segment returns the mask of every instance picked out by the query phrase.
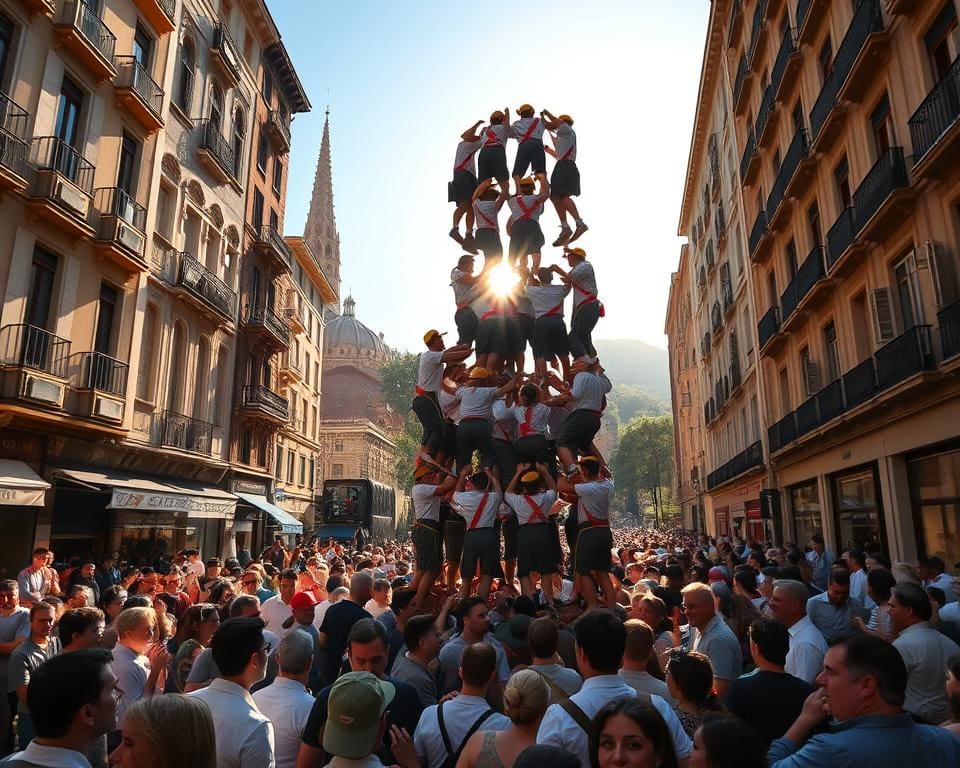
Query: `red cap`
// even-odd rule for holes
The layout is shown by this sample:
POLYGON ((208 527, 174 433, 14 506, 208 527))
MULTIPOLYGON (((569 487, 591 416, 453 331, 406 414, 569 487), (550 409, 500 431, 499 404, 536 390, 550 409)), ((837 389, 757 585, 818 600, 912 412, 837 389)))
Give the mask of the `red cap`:
POLYGON ((295 610, 308 608, 317 605, 319 601, 316 598, 312 592, 302 591, 296 593, 291 600, 290 605, 291 609, 295 610))
POLYGON ((728 577, 727 570, 721 566, 715 566, 710 568, 708 575, 708 582, 721 581, 727 581, 728 577))

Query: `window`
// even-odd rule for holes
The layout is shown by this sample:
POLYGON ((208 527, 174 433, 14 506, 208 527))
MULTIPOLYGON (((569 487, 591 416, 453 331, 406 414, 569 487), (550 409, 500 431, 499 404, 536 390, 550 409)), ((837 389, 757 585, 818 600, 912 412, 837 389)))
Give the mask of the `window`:
POLYGON ((878 157, 882 156, 896 143, 893 131, 893 125, 888 94, 884 94, 870 115, 870 119, 875 149, 878 157))
POLYGON ((823 246, 823 235, 819 209, 817 202, 815 200, 807 210, 807 218, 810 237, 812 243, 816 246, 823 246))
POLYGON ((195 77, 196 55, 192 40, 185 38, 179 49, 174 100, 178 107, 189 116, 192 106, 194 81, 195 77))
POLYGON ((829 377, 829 381, 835 381, 840 378, 841 373, 840 369, 839 348, 835 324, 832 320, 824 328, 823 333, 827 364, 827 372, 829 377))
POLYGON ((332 478, 343 478, 343 465, 336 463, 332 465, 332 478))
POLYGON ((173 223, 175 207, 175 198, 176 192, 161 182, 158 192, 157 205, 156 231, 165 238, 168 242, 172 242, 173 236, 173 223))
POLYGON ((245 114, 242 109, 237 108, 234 113, 232 133, 233 138, 232 143, 234 154, 234 178, 241 179, 242 172, 245 132, 245 114))
MULTIPOLYGON (((278 460, 274 462, 275 464, 275 478, 277 482, 282 482, 282 462, 278 460)), ((276 447, 276 456, 280 457, 283 455, 283 451, 282 444, 278 443, 276 447)))
POLYGON ((254 189, 254 195, 253 218, 253 224, 256 230, 260 230, 263 224, 263 219, 265 203, 264 197, 262 193, 259 189, 254 189))
POLYGON ((834 178, 840 202, 840 208, 841 212, 851 206, 851 194, 849 180, 849 169, 847 157, 844 155, 838 163, 834 170, 834 178))
POLYGON ((294 477, 295 455, 293 450, 288 450, 287 457, 287 483, 292 484, 294 483, 294 477))
POLYGON ((954 2, 950 1, 943 4, 943 8, 924 36, 924 42, 930 62, 934 80, 939 81, 944 78, 957 54, 957 49, 953 39, 957 24, 957 17, 954 2))
POLYGON ((787 244, 785 249, 788 272, 791 279, 796 276, 798 269, 797 251, 796 250, 795 241, 791 238, 787 244))
POLYGON ((41 248, 34 249, 29 292, 27 296, 26 310, 24 320, 26 324, 42 329, 46 329, 50 320, 50 311, 52 303, 54 286, 58 261, 56 256, 41 248))
POLYGON ((832 41, 828 35, 821 48, 818 57, 823 81, 826 81, 832 71, 833 63, 833 54, 832 41))
MULTIPOLYGON (((136 186, 137 164, 137 158, 139 150, 139 144, 124 131, 121 142, 116 186, 125 193, 129 198, 133 198, 136 186)), ((132 221, 132 211, 117 211, 122 215, 126 212, 131 214, 123 217, 128 221, 132 221)), ((124 208, 129 208, 131 201, 124 199, 123 204, 124 208)))
POLYGON ((209 400, 210 347, 207 337, 201 336, 198 342, 193 391, 193 417, 202 421, 208 421, 207 407, 209 400))
POLYGON ((305 382, 308 387, 311 382, 312 367, 311 360, 309 353, 307 352, 305 355, 305 382))
POLYGON ((923 322, 923 310, 921 302, 916 260, 914 253, 912 251, 897 264, 894 269, 901 324, 900 328, 904 330, 910 329, 923 322))
POLYGON ((270 214, 270 226, 275 230, 279 231, 280 228, 279 223, 279 217, 275 209, 271 209, 270 214))
POLYGON ((149 303, 146 307, 141 335, 140 356, 138 363, 136 397, 144 401, 152 401, 156 336, 158 324, 158 312, 156 306, 149 303))
POLYGON ((14 26, 12 22, 4 15, 0 13, 0 86, 5 82, 6 69, 12 45, 14 26))
POLYGON ((791 403, 789 381, 788 369, 784 367, 779 370, 779 383, 781 403, 781 415, 784 417, 791 412, 791 403))
MULTIPOLYGON (((61 90, 58 102, 55 132, 56 137, 66 144, 76 148, 79 136, 79 127, 80 117, 83 100, 83 91, 66 76, 62 80, 61 90)), ((65 173, 72 178, 72 173, 65 173)))
POLYGON ((306 486, 306 465, 307 467, 306 457, 301 455, 299 458, 299 486, 306 486))
POLYGON ((137 23, 135 31, 133 47, 133 55, 135 59, 143 68, 146 72, 150 72, 151 68, 151 56, 153 41, 147 32, 137 23))
POLYGON ((268 149, 266 139, 263 133, 261 132, 258 139, 257 154, 257 166, 259 171, 265 176, 267 167, 268 149))
POLYGON ((775 271, 771 269, 768 273, 768 289, 770 305, 772 307, 778 306, 778 302, 779 296, 777 288, 777 284, 775 271))
POLYGON ((344 444, 342 439, 336 439, 334 448, 335 452, 344 452, 344 444))
POLYGON ((94 351, 107 355, 111 353, 113 346, 114 319, 116 314, 118 301, 118 292, 116 288, 105 282, 101 284, 98 307, 94 345, 94 351))
POLYGON ((222 133, 223 123, 224 95, 219 85, 214 84, 211 93, 210 120, 217 128, 222 133))
POLYGON ((309 463, 309 468, 308 481, 307 486, 312 489, 315 485, 316 473, 316 463, 314 458, 310 458, 309 463))
POLYGON ((804 114, 802 101, 798 99, 798 100, 794 107, 792 114, 792 120, 795 131, 798 132, 804 128, 804 114))
POLYGON ((275 157, 273 165, 272 184, 273 190, 278 193, 280 193, 282 188, 283 172, 283 165, 279 157, 275 157))
POLYGON ((242 463, 250 465, 253 451, 253 431, 251 427, 246 427, 241 434, 240 447, 240 459, 242 463))
POLYGON ((262 96, 268 107, 271 105, 273 92, 273 79, 272 74, 269 68, 265 67, 263 68, 262 89, 262 96))
POLYGON ((180 323, 174 323, 169 353, 168 376, 167 409, 181 414, 181 402, 183 398, 182 373, 186 368, 185 339, 185 333, 183 327, 180 323))

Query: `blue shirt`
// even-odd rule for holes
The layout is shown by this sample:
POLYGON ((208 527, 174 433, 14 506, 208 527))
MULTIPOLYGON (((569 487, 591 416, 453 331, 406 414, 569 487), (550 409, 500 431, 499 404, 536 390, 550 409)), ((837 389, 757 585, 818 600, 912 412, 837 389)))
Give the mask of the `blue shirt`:
POLYGON ((851 597, 839 608, 829 601, 829 593, 825 592, 808 599, 806 608, 809 618, 824 637, 828 644, 832 644, 861 633, 852 622, 856 616, 868 621, 869 613, 860 601, 851 597))
POLYGON ((788 738, 778 739, 771 744, 767 756, 771 768, 877 768, 898 768, 902 766, 922 764, 926 766, 960 766, 960 738, 940 727, 916 724, 907 713, 895 715, 868 715, 832 723, 830 732, 814 736, 801 747, 788 738))

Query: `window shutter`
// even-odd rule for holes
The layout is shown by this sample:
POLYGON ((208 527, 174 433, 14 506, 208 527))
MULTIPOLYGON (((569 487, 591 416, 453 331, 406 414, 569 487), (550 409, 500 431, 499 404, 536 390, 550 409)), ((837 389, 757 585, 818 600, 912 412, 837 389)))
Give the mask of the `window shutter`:
POLYGON ((153 305, 148 303, 144 316, 144 322, 141 336, 140 353, 138 362, 137 383, 137 398, 146 401, 152 401, 152 372, 154 356, 155 340, 157 321, 157 308, 153 305))
POLYGON ((889 288, 884 287, 871 290, 869 295, 874 327, 875 342, 879 345, 891 341, 895 336, 895 328, 891 297, 889 288))
POLYGON ((807 397, 811 397, 822 389, 821 377, 818 363, 808 358, 805 362, 805 380, 807 397))
POLYGON ((931 269, 936 305, 940 307, 950 304, 960 298, 960 285, 955 264, 951 255, 943 245, 929 240, 926 244, 926 257, 931 269))

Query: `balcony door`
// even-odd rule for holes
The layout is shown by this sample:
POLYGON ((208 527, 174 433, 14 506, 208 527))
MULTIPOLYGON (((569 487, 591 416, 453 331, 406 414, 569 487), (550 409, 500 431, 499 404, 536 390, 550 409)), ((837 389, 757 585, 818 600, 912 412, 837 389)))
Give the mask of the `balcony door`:
POLYGON ((136 61, 143 69, 143 71, 148 73, 152 70, 150 64, 153 41, 144 29, 139 25, 136 26, 133 48, 133 56, 136 61))
MULTIPOLYGON (((957 16, 955 7, 953 2, 946 2, 941 12, 924 35, 924 42, 930 62, 934 81, 938 82, 945 77, 951 65, 958 54, 957 45, 953 40, 957 25, 957 16)), ((949 94, 955 97, 957 94, 949 94)))
POLYGON ((83 98, 83 91, 64 75, 58 102, 55 135, 59 141, 49 147, 50 156, 45 160, 51 167, 72 181, 76 181, 80 165, 80 155, 69 148, 76 149, 79 141, 79 130, 83 98))
POLYGON ((899 314, 899 328, 905 331, 922 324, 924 318, 919 286, 916 259, 912 251, 894 266, 899 314))
POLYGON ((11 50, 14 30, 14 26, 11 20, 5 14, 0 14, 0 89, 6 81, 6 75, 7 65, 11 50))
POLYGON ((88 358, 88 369, 85 373, 88 386, 99 390, 112 391, 111 386, 115 365, 114 361, 110 356, 113 351, 114 329, 118 303, 118 290, 107 283, 101 283, 94 341, 94 354, 88 358))
POLYGON ((45 370, 49 369, 50 339, 47 329, 50 319, 58 259, 55 255, 36 247, 33 257, 30 286, 27 300, 22 337, 19 344, 19 360, 20 364, 45 370))
POLYGON ((124 132, 121 142, 116 187, 117 185, 117 193, 114 213, 129 223, 133 224, 137 167, 138 143, 124 132))

